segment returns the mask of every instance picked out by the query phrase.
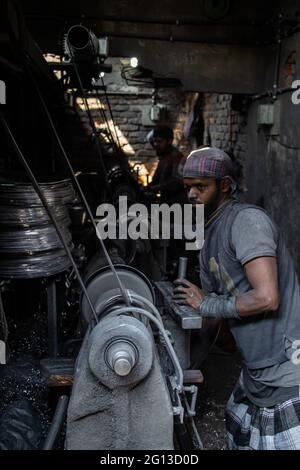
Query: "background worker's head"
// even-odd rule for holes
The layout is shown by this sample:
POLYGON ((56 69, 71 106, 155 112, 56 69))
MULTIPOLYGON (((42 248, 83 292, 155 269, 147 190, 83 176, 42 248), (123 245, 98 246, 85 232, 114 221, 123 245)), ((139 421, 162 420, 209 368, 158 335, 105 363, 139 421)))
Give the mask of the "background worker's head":
POLYGON ((151 138, 151 142, 154 149, 155 149, 158 156, 162 156, 166 154, 169 150, 172 145, 174 137, 173 131, 170 127, 166 126, 158 126, 154 128, 151 138))
POLYGON ((207 147, 193 151, 188 158, 185 165, 183 173, 185 187, 187 188, 189 201, 193 204, 204 204, 205 208, 205 216, 209 217, 225 200, 230 198, 236 189, 233 165, 232 161, 228 155, 220 149, 207 147))

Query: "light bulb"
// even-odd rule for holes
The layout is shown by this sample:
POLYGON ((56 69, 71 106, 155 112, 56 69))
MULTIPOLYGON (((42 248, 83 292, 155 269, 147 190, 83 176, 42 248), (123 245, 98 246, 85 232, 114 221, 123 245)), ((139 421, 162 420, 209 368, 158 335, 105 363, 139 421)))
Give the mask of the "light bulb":
POLYGON ((138 59, 136 57, 132 57, 130 60, 130 63, 131 67, 136 68, 138 65, 138 59))

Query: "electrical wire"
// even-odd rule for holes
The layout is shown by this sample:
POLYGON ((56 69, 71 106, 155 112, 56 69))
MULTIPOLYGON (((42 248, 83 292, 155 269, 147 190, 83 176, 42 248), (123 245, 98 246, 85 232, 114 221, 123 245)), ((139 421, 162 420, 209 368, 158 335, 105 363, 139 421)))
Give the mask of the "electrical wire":
POLYGON ((273 141, 277 142, 279 145, 283 147, 288 149, 297 151, 300 150, 300 147, 295 146, 291 146, 282 142, 278 139, 276 137, 272 136, 273 141))

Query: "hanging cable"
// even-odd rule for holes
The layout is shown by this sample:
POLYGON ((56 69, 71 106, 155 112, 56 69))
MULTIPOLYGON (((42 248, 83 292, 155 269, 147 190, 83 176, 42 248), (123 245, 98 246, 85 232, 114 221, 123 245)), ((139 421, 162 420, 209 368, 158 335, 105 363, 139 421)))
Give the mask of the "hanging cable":
MULTIPOLYGON (((71 178, 74 184, 77 189, 86 210, 100 242, 102 249, 109 266, 113 273, 122 294, 125 304, 129 306, 130 304, 130 300, 128 294, 126 290, 123 286, 116 270, 115 269, 111 259, 103 241, 97 229, 95 221, 88 203, 76 176, 73 170, 72 166, 64 148, 56 130, 54 123, 48 109, 35 78, 32 73, 27 66, 27 70, 34 85, 39 99, 46 116, 51 128, 61 153, 70 172, 71 178)), ((98 140, 97 141, 100 147, 100 144, 98 140)), ((106 178, 106 172, 105 175, 106 178)))
MULTIPOLYGON (((92 129, 96 130, 94 121, 89 110, 88 102, 85 94, 81 79, 76 62, 73 48, 69 45, 69 49, 77 77, 85 102, 90 122, 92 129)), ((118 143, 118 149, 121 149, 119 138, 116 129, 115 125, 112 111, 108 97, 106 91, 106 89, 103 78, 104 77, 100 76, 106 100, 110 115, 114 130, 116 139, 118 143)), ((89 46, 92 51, 93 57, 96 58, 98 65, 99 63, 99 57, 98 52, 96 49, 95 43, 92 38, 90 33, 88 39, 89 46)), ((103 111, 104 117, 111 135, 112 135, 110 127, 108 124, 104 110, 103 111)), ((96 90, 97 97, 101 105, 99 97, 96 90)), ((116 140, 113 139, 114 145, 116 140)))
POLYGON ((104 93, 106 100, 110 115, 114 130, 115 135, 118 143, 118 148, 121 149, 121 147, 118 134, 117 133, 114 121, 112 110, 111 108, 109 99, 107 94, 106 89, 103 78, 102 76, 101 79, 102 85, 104 89, 104 93))
POLYGON ((15 150, 16 155, 20 163, 24 169, 27 175, 40 199, 43 205, 57 232, 59 238, 69 258, 77 277, 79 283, 91 309, 96 323, 98 323, 98 318, 93 304, 90 298, 84 283, 78 269, 70 249, 67 243, 64 238, 63 234, 59 225, 56 220, 54 213, 47 200, 42 190, 25 158, 16 141, 4 116, 0 108, 0 120, 3 126, 4 130, 12 144, 15 150))
POLYGON ((99 113, 101 113, 103 119, 105 123, 107 131, 111 138, 111 142, 115 148, 117 151, 118 149, 118 147, 113 136, 108 120, 105 113, 105 110, 102 108, 101 97, 98 90, 96 88, 95 91, 97 100, 99 113))
MULTIPOLYGON (((92 132, 95 137, 97 136, 97 131, 93 117, 92 117, 87 98, 82 82, 76 62, 74 56, 72 56, 73 63, 72 61, 72 63, 75 71, 83 101, 84 103, 85 110, 87 114, 91 128, 92 128, 92 132)), ((95 139, 97 151, 99 156, 100 163, 103 174, 103 175, 105 182, 106 189, 109 191, 109 186, 107 178, 106 169, 104 162, 102 149, 101 148, 100 143, 98 138, 95 139)))
MULTIPOLYGON (((84 104, 85 110, 87 114, 91 128, 92 128, 93 135, 96 139, 96 144, 98 153, 101 161, 102 171, 104 170, 104 174, 106 179, 106 186, 109 191, 109 187, 106 176, 106 170, 105 166, 101 147, 98 138, 98 134, 94 120, 92 116, 88 102, 88 99, 84 88, 76 61, 76 58, 72 47, 69 44, 69 50, 70 56, 72 60, 72 64, 74 68, 76 76, 84 104)), ((104 115, 104 119, 106 123, 107 128, 112 138, 113 144, 116 145, 112 135, 110 127, 106 118, 105 112, 101 107, 101 102, 98 108, 102 113, 104 115)), ((89 45, 91 48, 94 57, 97 57, 97 53, 94 43, 89 35, 89 45)))
POLYGON ((105 124, 107 134, 110 142, 115 149, 118 150, 118 148, 111 130, 105 111, 102 106, 101 97, 96 87, 95 89, 95 93, 97 101, 97 104, 99 115, 104 122, 105 124))

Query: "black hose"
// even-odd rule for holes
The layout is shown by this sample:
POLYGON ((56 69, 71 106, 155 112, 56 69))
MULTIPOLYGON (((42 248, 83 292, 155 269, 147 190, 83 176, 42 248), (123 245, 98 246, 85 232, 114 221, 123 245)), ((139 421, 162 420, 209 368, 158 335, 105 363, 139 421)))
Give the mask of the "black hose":
POLYGON ((178 447, 178 450, 185 451, 190 451, 194 449, 193 441, 185 423, 181 423, 179 416, 175 416, 174 419, 174 436, 176 440, 176 443, 178 447))
POLYGON ((63 395, 59 397, 54 416, 47 436, 43 445, 43 450, 52 450, 57 442, 64 420, 67 411, 67 407, 69 399, 67 395, 63 395))

